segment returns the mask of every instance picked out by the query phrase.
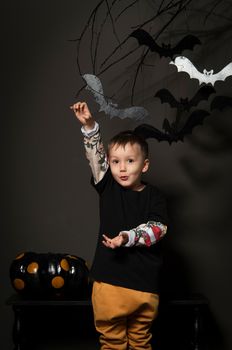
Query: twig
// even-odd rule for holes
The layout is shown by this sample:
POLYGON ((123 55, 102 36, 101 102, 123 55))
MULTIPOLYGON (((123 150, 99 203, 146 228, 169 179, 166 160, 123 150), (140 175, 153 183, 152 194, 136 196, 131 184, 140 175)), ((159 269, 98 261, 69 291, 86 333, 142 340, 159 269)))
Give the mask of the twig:
POLYGON ((116 16, 115 21, 116 22, 124 12, 125 12, 137 2, 140 0, 134 0, 131 4, 127 6, 116 16))
MULTIPOLYGON (((93 72, 95 72, 96 63, 98 50, 100 38, 103 30, 103 28, 105 24, 109 14, 109 9, 106 16, 105 17, 105 18, 101 24, 99 32, 98 32, 96 41, 94 57, 94 67, 93 72)), ((111 9, 117 1, 118 0, 114 0, 111 5, 111 9)))
POLYGON ((114 34, 119 44, 119 46, 121 46, 120 43, 120 41, 116 32, 116 31, 113 18, 112 17, 111 11, 108 3, 108 0, 105 0, 108 10, 109 15, 111 20, 113 31, 114 34))
POLYGON ((205 24, 208 18, 213 12, 216 7, 223 1, 219 0, 215 2, 215 5, 214 3, 211 9, 207 14, 205 17, 204 24, 205 24))

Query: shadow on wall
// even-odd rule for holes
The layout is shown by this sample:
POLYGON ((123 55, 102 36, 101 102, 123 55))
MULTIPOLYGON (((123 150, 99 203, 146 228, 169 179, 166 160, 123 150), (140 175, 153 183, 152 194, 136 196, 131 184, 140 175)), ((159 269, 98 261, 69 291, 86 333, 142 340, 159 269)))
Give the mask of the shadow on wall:
POLYGON ((168 230, 167 237, 161 241, 163 254, 163 267, 161 275, 161 292, 166 293, 185 295, 194 292, 194 285, 192 273, 191 266, 184 257, 186 253, 181 249, 180 245, 182 238, 182 230, 180 221, 180 212, 178 212, 182 206, 182 202, 186 199, 183 191, 179 191, 176 195, 170 193, 167 197, 168 207, 169 225, 168 230))
MULTIPOLYGON (((170 221, 169 226, 168 237, 160 242, 162 245, 164 262, 161 277, 161 296, 166 295, 179 298, 188 296, 201 294, 207 298, 207 295, 204 295, 204 291, 200 290, 196 287, 197 283, 196 279, 199 277, 195 275, 195 262, 188 257, 188 253, 180 243, 183 238, 183 231, 179 225, 177 212, 186 202, 186 195, 183 191, 179 191, 176 195, 173 194, 168 196, 168 208, 170 221)), ((155 321, 153 333, 155 338, 154 342, 154 346, 160 350, 164 350, 172 348, 180 350, 194 349, 193 343, 194 337, 194 308, 182 307, 172 308, 166 312, 161 312, 157 320, 155 321)), ((224 339, 219 325, 210 306, 210 300, 208 305, 204 306, 201 310, 199 329, 200 333, 199 344, 199 349, 206 350, 225 350, 224 339)), ((191 240, 190 236, 187 240, 191 240)))
POLYGON ((191 136, 190 141, 189 139, 191 145, 194 150, 194 155, 188 157, 186 156, 182 158, 181 165, 186 174, 191 180, 193 184, 202 189, 212 187, 216 184, 220 185, 223 175, 228 180, 228 184, 230 184, 228 171, 231 172, 232 168, 229 156, 232 149, 232 121, 230 113, 230 109, 222 113, 218 112, 211 115, 204 126, 191 136))
MULTIPOLYGON (((204 294, 209 299, 209 307, 204 316, 205 337, 204 350, 222 350, 226 348, 225 332, 215 315, 220 313, 218 300, 229 287, 227 274, 229 263, 229 248, 231 244, 231 207, 232 185, 231 181, 232 169, 231 157, 232 141, 232 120, 228 110, 224 113, 212 114, 204 126, 189 138, 190 152, 181 158, 180 165, 187 179, 187 185, 183 188, 171 188, 167 190, 167 196, 169 208, 170 227, 168 233, 168 239, 164 239, 162 243, 164 252, 164 264, 161 285, 163 293, 171 293, 183 295, 195 292, 204 294)), ((223 300, 224 305, 230 300, 223 300)), ((229 293, 225 293, 224 299, 229 293)))

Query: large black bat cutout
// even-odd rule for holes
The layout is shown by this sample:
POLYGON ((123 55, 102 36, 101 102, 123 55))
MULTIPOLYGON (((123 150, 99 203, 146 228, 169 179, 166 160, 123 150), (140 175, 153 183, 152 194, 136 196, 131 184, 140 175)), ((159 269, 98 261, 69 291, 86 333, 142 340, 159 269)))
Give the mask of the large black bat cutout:
POLYGON ((228 107, 232 107, 232 97, 226 96, 216 96, 213 100, 210 107, 211 110, 216 109, 220 110, 221 111, 228 107))
POLYGON ((185 111, 184 110, 188 111, 192 108, 190 107, 196 106, 203 100, 208 100, 208 99, 211 94, 216 92, 214 88, 212 86, 206 85, 199 89, 193 97, 189 100, 187 96, 187 98, 180 98, 180 100, 179 101, 175 99, 175 98, 170 91, 166 89, 162 89, 157 92, 154 97, 158 97, 161 101, 161 103, 169 103, 170 107, 175 108, 176 108, 181 111, 185 111))
POLYGON ((183 38, 175 47, 171 48, 170 44, 166 44, 162 43, 162 46, 159 46, 156 42, 148 32, 140 28, 131 33, 130 36, 135 38, 138 40, 139 46, 143 45, 148 46, 151 51, 153 52, 157 52, 160 56, 169 57, 170 57, 172 60, 175 55, 179 55, 180 54, 185 50, 190 49, 188 50, 193 50, 194 46, 198 44, 201 44, 200 40, 196 37, 192 35, 188 35, 183 38))
POLYGON ((193 128, 198 125, 203 123, 203 121, 210 113, 204 110, 196 110, 191 113, 188 119, 183 127, 179 130, 177 130, 170 125, 167 119, 164 120, 163 129, 165 130, 164 132, 148 124, 142 124, 135 128, 134 131, 137 134, 146 139, 149 138, 154 138, 159 141, 166 141, 170 144, 174 142, 183 141, 185 136, 192 133, 193 128))

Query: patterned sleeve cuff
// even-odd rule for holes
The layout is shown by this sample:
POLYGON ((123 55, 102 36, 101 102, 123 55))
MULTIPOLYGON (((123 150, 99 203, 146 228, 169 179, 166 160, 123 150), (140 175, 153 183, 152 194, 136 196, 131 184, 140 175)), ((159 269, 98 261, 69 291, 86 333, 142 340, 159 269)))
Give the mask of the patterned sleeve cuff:
POLYGON ((133 230, 129 230, 131 231, 122 231, 118 234, 121 235, 124 233, 126 233, 128 236, 128 242, 122 246, 125 247, 129 247, 134 246, 135 242, 135 231, 133 230))
POLYGON ((81 131, 84 136, 88 138, 89 138, 96 134, 99 130, 99 125, 95 120, 95 123, 93 129, 86 131, 88 130, 85 130, 84 126, 81 127, 81 131))

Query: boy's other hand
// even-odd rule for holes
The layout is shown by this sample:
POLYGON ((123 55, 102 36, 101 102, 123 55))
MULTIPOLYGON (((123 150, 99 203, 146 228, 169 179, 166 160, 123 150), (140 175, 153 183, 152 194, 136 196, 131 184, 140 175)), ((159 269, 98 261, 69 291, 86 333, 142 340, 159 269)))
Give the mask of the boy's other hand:
POLYGON ((113 238, 112 239, 105 235, 103 235, 103 239, 102 243, 107 247, 113 249, 117 248, 127 243, 128 241, 128 236, 125 232, 125 234, 121 234, 113 238))
POLYGON ((92 116, 86 103, 84 102, 78 102, 69 107, 74 111, 74 112, 77 118, 81 123, 84 126, 85 130, 89 130, 93 129, 95 122, 92 116))

